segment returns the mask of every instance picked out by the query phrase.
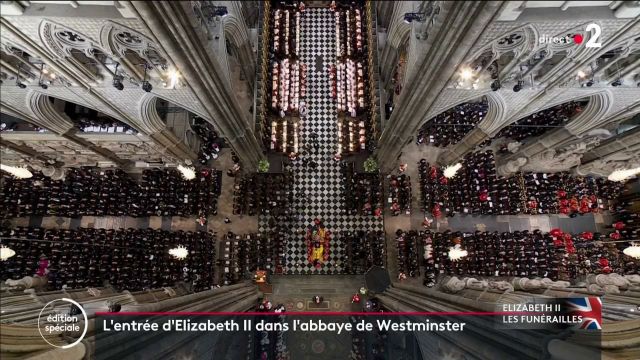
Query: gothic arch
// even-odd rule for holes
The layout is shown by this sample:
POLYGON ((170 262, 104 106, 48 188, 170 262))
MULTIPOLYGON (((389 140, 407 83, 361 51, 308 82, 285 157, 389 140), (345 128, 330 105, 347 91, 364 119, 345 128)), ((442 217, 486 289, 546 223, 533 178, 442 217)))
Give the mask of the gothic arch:
POLYGON ((68 60, 79 71, 79 75, 83 77, 85 82, 92 84, 96 84, 104 78, 99 72, 103 69, 92 62, 97 61, 96 56, 100 53, 105 53, 103 47, 95 40, 75 30, 61 24, 45 19, 40 23, 39 30, 40 38, 46 49, 57 58, 68 60))
POLYGON ((58 134, 63 134, 74 128, 74 123, 66 115, 55 109, 49 99, 49 96, 43 93, 31 90, 27 93, 26 100, 26 105, 33 113, 35 117, 43 127, 49 129, 58 134))
POLYGON ((140 99, 139 112, 139 117, 141 121, 141 126, 146 134, 151 134, 164 131, 166 129, 166 125, 160 116, 157 110, 157 102, 159 97, 154 94, 147 93, 140 99))
MULTIPOLYGON (((139 103, 139 118, 141 122, 141 126, 144 131, 171 152, 173 156, 179 159, 189 159, 193 160, 197 159, 197 143, 192 141, 194 133, 190 125, 184 134, 174 132, 161 117, 157 107, 158 100, 162 99, 170 102, 170 100, 160 97, 155 94, 147 93, 141 99, 139 103)), ((194 114, 193 110, 185 108, 181 105, 177 105, 189 113, 194 114)))
MULTIPOLYGON (((420 122, 414 132, 423 127, 433 120, 438 116, 443 113, 453 109, 457 106, 470 102, 477 102, 486 101, 488 105, 490 100, 489 101, 488 93, 478 95, 477 93, 472 95, 456 101, 452 103, 447 103, 445 108, 441 107, 436 110, 429 113, 427 119, 427 120, 420 122)), ((488 116, 488 112, 483 118, 483 120, 488 116)))
POLYGON ((488 109, 487 113, 483 119, 478 125, 483 131, 491 137, 497 134, 504 125, 507 112, 507 105, 505 100, 498 92, 492 92, 485 95, 488 103, 488 109))
POLYGON ((427 120, 419 125, 422 126, 436 116, 456 106, 464 103, 482 99, 486 95, 490 92, 469 91, 469 95, 465 96, 460 99, 456 99, 453 101, 446 101, 451 99, 443 97, 437 100, 435 104, 429 112, 426 117, 427 120))
POLYGON ((153 74, 158 78, 164 78, 163 72, 168 66, 168 62, 166 58, 160 51, 154 42, 145 35, 137 31, 122 25, 109 21, 100 29, 100 44, 105 49, 121 64, 125 71, 137 80, 142 82, 144 68, 139 62, 140 60, 153 67, 153 74))
POLYGON ((567 130, 576 135, 580 135, 597 128, 603 125, 602 120, 611 109, 613 104, 613 95, 609 89, 593 94, 589 98, 589 102, 585 109, 574 119, 566 125, 567 130))
POLYGON ((45 128, 49 128, 55 132, 64 133, 70 129, 67 123, 71 124, 72 129, 76 127, 76 123, 68 115, 54 107, 49 98, 52 98, 75 104, 90 109, 108 116, 138 131, 140 130, 138 124, 132 124, 128 121, 118 117, 109 112, 105 112, 86 102, 78 102, 78 99, 70 99, 56 94, 53 95, 32 89, 26 97, 27 104, 40 121, 45 121, 45 128), (53 121, 52 126, 48 125, 53 121), (66 130, 59 132, 64 129, 66 130))
POLYGON ((60 24, 45 19, 41 22, 39 30, 41 39, 48 50, 59 58, 65 58, 72 55, 71 51, 75 49, 84 51, 88 55, 90 55, 94 48, 103 49, 98 42, 83 34, 77 31, 60 24))
POLYGON ((627 76, 637 69, 640 50, 640 36, 634 35, 610 45, 600 51, 603 53, 594 61, 595 67, 589 69, 589 70, 593 69, 593 76, 597 77, 606 82, 610 82, 619 78, 623 78, 627 76), (598 60, 610 52, 616 52, 613 59, 607 64, 598 64, 598 60), (633 54, 635 56, 635 60, 630 60, 620 68, 620 62, 626 59, 633 54), (618 73, 614 72, 612 75, 608 70, 615 64, 618 73))
POLYGON ((22 57, 23 53, 29 55, 29 57, 34 57, 22 47, 7 39, 1 37, 0 42, 0 51, 3 55, 3 59, 6 54, 9 59, 5 58, 7 60, 7 64, 2 66, 3 70, 8 74, 10 73, 14 78, 18 76, 18 70, 19 70, 21 78, 23 78, 28 82, 32 81, 38 78, 40 72, 39 68, 22 57), (11 59, 18 62, 19 68, 12 67, 10 59, 11 59))
POLYGON ((402 19, 394 18, 390 26, 387 39, 391 46, 397 49, 406 44, 409 39, 411 31, 411 26, 405 23, 402 19))
POLYGON ((156 109, 156 103, 158 99, 161 99, 168 102, 173 103, 189 112, 209 121, 209 116, 194 108, 177 102, 169 97, 161 94, 153 93, 145 93, 139 101, 138 111, 139 117, 143 122, 145 127, 150 128, 148 129, 156 128, 158 124, 153 114, 155 113, 162 124, 163 128, 165 126, 156 109))
POLYGON ((150 49, 157 49, 154 42, 144 34, 125 26, 109 21, 100 29, 100 43, 103 48, 108 50, 110 54, 111 54, 117 58, 120 58, 124 56, 128 50, 138 53, 141 57, 145 57, 149 53, 150 49))
POLYGON ((406 45, 410 37, 412 26, 404 21, 404 15, 405 13, 414 11, 411 2, 405 2, 402 1, 398 2, 393 2, 393 9, 387 33, 387 41, 393 48, 398 49, 401 47, 406 45))
POLYGON ((236 47, 240 47, 248 40, 248 36, 246 28, 241 19, 232 14, 228 14, 223 20, 224 26, 225 37, 233 42, 236 47))
POLYGON ((528 24, 518 28, 512 29, 504 33, 474 53, 467 62, 470 64, 475 62, 480 57, 490 51, 492 53, 495 60, 499 59, 502 55, 512 52, 514 53, 514 60, 525 56, 534 52, 538 47, 539 30, 532 24, 528 24))

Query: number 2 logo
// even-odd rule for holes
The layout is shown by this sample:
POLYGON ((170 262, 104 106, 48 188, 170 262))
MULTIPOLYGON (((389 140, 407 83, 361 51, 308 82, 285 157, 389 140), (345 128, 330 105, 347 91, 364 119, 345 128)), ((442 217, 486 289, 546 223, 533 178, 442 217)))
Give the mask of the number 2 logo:
POLYGON ((588 40, 585 45, 588 48, 599 48, 602 46, 600 42, 598 42, 598 38, 600 37, 602 31, 600 25, 593 23, 589 24, 588 24, 586 28, 586 32, 590 32, 591 30, 595 30, 588 40))

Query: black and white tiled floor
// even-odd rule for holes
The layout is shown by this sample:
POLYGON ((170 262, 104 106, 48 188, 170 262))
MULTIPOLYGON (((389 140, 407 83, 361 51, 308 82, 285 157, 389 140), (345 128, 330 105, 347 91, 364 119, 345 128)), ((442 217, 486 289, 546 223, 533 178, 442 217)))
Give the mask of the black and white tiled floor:
MULTIPOLYGON (((288 223, 281 227, 287 230, 286 262, 284 270, 286 274, 342 274, 345 247, 338 234, 343 231, 368 230, 384 230, 382 219, 371 216, 354 216, 344 214, 343 195, 339 163, 332 159, 337 150, 337 115, 335 102, 332 98, 329 80, 329 67, 336 62, 335 45, 335 26, 334 13, 328 9, 311 8, 307 10, 301 24, 300 60, 308 65, 306 105, 308 109, 308 114, 301 124, 301 133, 303 144, 310 142, 311 134, 317 134, 320 147, 316 151, 304 150, 302 156, 317 163, 317 168, 305 167, 300 159, 293 164, 294 182, 294 203, 292 207, 293 215, 288 223), (307 259, 307 249, 304 238, 304 231, 316 218, 320 219, 332 234, 329 259, 322 267, 316 268, 307 259)), ((260 231, 267 228, 267 217, 260 219, 260 231)))

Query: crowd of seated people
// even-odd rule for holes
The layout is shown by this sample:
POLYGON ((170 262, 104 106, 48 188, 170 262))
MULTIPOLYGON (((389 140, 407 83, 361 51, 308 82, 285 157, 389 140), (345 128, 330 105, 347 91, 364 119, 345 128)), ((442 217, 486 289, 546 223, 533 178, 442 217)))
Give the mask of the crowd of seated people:
MULTIPOLYGON (((271 331, 266 330, 251 332, 254 334, 251 342, 253 348, 251 352, 254 354, 253 358, 263 360, 286 360, 291 358, 285 339, 286 332, 282 330, 283 324, 287 323, 286 316, 282 315, 276 316, 259 316, 261 322, 265 324, 265 328, 272 328, 277 330, 271 331)), ((286 310, 285 304, 274 304, 265 298, 259 298, 256 305, 255 312, 274 313, 280 313, 286 310)))
POLYGON ((580 113, 586 104, 586 102, 578 102, 572 101, 570 102, 555 106, 538 112, 521 119, 503 129, 497 134, 496 138, 504 137, 519 141, 529 138, 538 136, 550 129, 561 126, 580 113))
POLYGON ((492 214, 501 215, 517 214, 526 213, 527 208, 526 203, 527 192, 525 191, 523 174, 517 174, 516 176, 506 177, 499 177, 495 184, 495 192, 491 194, 496 196, 493 203, 495 210, 492 214))
MULTIPOLYGON (((626 240, 636 240, 640 239, 640 197, 638 193, 635 193, 634 195, 627 197, 623 200, 616 203, 613 210, 614 218, 614 222, 608 231, 613 231, 609 234, 609 238, 615 241, 626 240)), ((638 269, 638 264, 634 262, 628 257, 625 266, 625 273, 630 274, 634 268, 638 269)), ((618 243, 618 249, 624 249, 629 243, 618 243)))
POLYGON ((392 216, 399 216, 401 213, 410 214, 411 208, 411 186, 410 177, 405 174, 398 175, 392 175, 389 181, 389 188, 388 197, 392 216))
POLYGON ((270 274, 282 274, 284 265, 284 251, 286 243, 281 233, 275 229, 271 229, 274 231, 268 231, 264 234, 255 233, 240 235, 230 231, 223 237, 223 247, 224 249, 222 262, 223 270, 223 283, 227 285, 237 283, 249 279, 253 279, 256 270, 263 270, 270 274))
POLYGON ((370 84, 371 80, 369 65, 370 61, 367 26, 367 19, 362 2, 348 2, 338 2, 333 6, 337 39, 336 64, 329 67, 329 77, 332 90, 331 94, 336 100, 339 117, 338 124, 339 142, 338 155, 354 153, 367 149, 371 151, 375 148, 375 140, 373 135, 372 120, 375 115, 371 110, 370 84))
POLYGON ((488 104, 485 100, 481 102, 469 102, 454 106, 454 107, 439 114, 430 120, 420 128, 416 140, 417 144, 425 144, 440 147, 444 147, 458 142, 468 133, 486 116, 488 109, 488 104))
POLYGON ((554 228, 550 233, 544 233, 539 230, 506 232, 482 232, 468 233, 447 231, 439 232, 421 231, 419 235, 424 250, 423 263, 425 267, 425 275, 424 284, 429 287, 434 286, 437 276, 441 274, 476 277, 506 277, 549 278, 553 280, 574 280, 580 275, 605 273, 634 274, 640 265, 638 261, 623 254, 619 247, 598 241, 606 241, 606 235, 595 233, 568 234, 554 228), (457 246, 468 255, 454 261, 450 256, 450 251, 457 246))
POLYGON ((342 162, 341 167, 342 179, 341 186, 344 196, 344 202, 347 214, 353 215, 378 216, 382 216, 383 205, 382 192, 382 182, 379 173, 354 173, 353 164, 342 162))
POLYGON ((0 124, 0 132, 24 131, 46 132, 47 130, 31 124, 26 122, 18 121, 9 121, 5 122, 3 120, 0 124))
POLYGON ((348 116, 339 116, 338 123, 338 153, 344 155, 356 153, 362 150, 367 149, 367 145, 370 143, 369 134, 367 134, 368 115, 363 115, 356 118, 351 118, 348 116))
POLYGON ((217 199, 220 194, 222 177, 221 172, 214 169, 202 169, 193 180, 185 180, 178 171, 171 169, 152 169, 144 171, 141 184, 143 209, 142 216, 187 216, 191 215, 206 216, 217 214, 217 199))
POLYGON ((239 178, 237 178, 234 186, 234 197, 233 214, 238 215, 247 215, 252 216, 261 214, 278 216, 286 213, 288 205, 292 203, 293 192, 292 191, 292 180, 291 175, 287 173, 279 174, 257 173, 239 178))
POLYGON ((92 117, 92 118, 81 116, 74 119, 74 123, 79 130, 83 132, 119 133, 137 134, 137 130, 130 126, 118 120, 108 117, 92 117))
POLYGON ((110 170, 83 167, 68 169, 64 180, 52 180, 35 171, 34 176, 28 179, 17 179, 6 175, 2 189, 2 216, 6 218, 35 215, 40 216, 48 215, 66 217, 95 216, 130 216, 134 217, 155 216, 188 216, 192 215, 207 216, 216 214, 217 199, 221 188, 221 173, 212 169, 203 169, 194 180, 186 180, 174 169, 148 169, 143 172, 142 181, 138 183, 120 169, 110 170))
POLYGON ((195 117, 191 126, 192 129, 200 139, 200 149, 198 155, 198 160, 200 164, 205 165, 212 159, 217 159, 222 146, 223 146, 224 141, 207 121, 199 117, 195 117))
POLYGON ((299 121, 292 118, 277 119, 272 117, 271 126, 271 132, 268 144, 270 150, 294 157, 298 155, 301 152, 300 129, 299 121))
POLYGON ((373 266, 378 266, 385 267, 386 254, 385 235, 383 231, 363 231, 361 230, 352 232, 348 231, 342 232, 340 235, 343 243, 346 244, 346 255, 343 260, 345 263, 344 273, 349 274, 363 274, 373 266))
POLYGON ((244 246, 241 246, 240 241, 243 237, 241 235, 237 235, 230 231, 226 234, 224 236, 222 240, 222 250, 223 252, 222 257, 217 264, 222 266, 222 284, 227 285, 234 284, 244 280, 248 275, 245 268, 245 256, 244 251, 246 251, 244 246))
POLYGON ((526 190, 525 200, 526 213, 533 214, 563 214, 573 217, 590 213, 595 213, 610 209, 610 202, 618 198, 624 186, 622 182, 615 182, 602 178, 573 176, 566 172, 549 174, 541 173, 523 173, 521 182, 526 190))
POLYGON ((467 155, 462 162, 462 167, 452 178, 446 178, 439 167, 431 165, 424 159, 419 162, 419 168, 422 202, 422 209, 438 217, 442 215, 451 216, 455 214, 511 215, 520 214, 563 214, 573 217, 608 210, 611 200, 616 200, 624 184, 599 178, 574 176, 566 172, 554 173, 519 173, 507 178, 497 176, 493 154, 490 150, 467 155))
POLYGON ((366 358, 367 349, 366 338, 367 333, 363 331, 357 330, 356 323, 364 319, 361 317, 356 318, 355 316, 350 317, 352 325, 354 330, 351 334, 351 342, 352 344, 349 359, 354 360, 365 360, 366 358))
POLYGON ((287 115, 297 114, 300 109, 302 99, 306 93, 307 66, 299 61, 301 14, 305 6, 295 3, 276 3, 271 7, 268 28, 270 46, 269 47, 269 73, 271 81, 267 83, 267 92, 270 96, 270 112, 283 118, 287 115))
POLYGON ((420 262, 423 252, 421 251, 422 243, 417 232, 412 230, 412 231, 405 232, 401 230, 396 230, 396 236, 397 260, 398 278, 403 279, 407 277, 415 277, 420 275, 420 262))
POLYGON ((81 228, 74 230, 17 227, 13 229, 5 228, 0 229, 3 244, 14 250, 16 255, 4 261, 0 271, 2 280, 9 279, 15 280, 36 274, 48 277, 48 286, 52 289, 95 287, 105 286, 106 281, 120 291, 125 290, 135 291, 174 285, 179 282, 191 284, 196 292, 208 289, 214 284, 211 270, 215 260, 215 236, 213 232, 169 231, 146 229, 105 229, 81 228), (174 258, 168 250, 182 246, 188 249, 188 256, 183 259, 174 258), (42 268, 43 261, 46 265, 42 268))
POLYGON ((477 152, 466 157, 463 161, 463 166, 450 181, 450 198, 453 204, 453 211, 461 213, 487 214, 491 214, 495 213, 495 198, 492 197, 497 187, 497 178, 493 154, 491 150, 484 152, 477 152))

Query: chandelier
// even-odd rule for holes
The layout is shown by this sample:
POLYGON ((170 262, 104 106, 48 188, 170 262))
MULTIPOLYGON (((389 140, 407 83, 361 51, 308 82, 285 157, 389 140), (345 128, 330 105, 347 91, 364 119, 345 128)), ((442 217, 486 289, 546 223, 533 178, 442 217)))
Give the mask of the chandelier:
POLYGON ((187 180, 191 180, 195 178, 196 176, 195 172, 195 168, 181 165, 177 165, 177 169, 181 174, 183 178, 187 180))
POLYGON ((27 168, 23 167, 17 167, 0 164, 0 169, 7 172, 17 178, 22 179, 31 178, 33 175, 27 168))
POLYGON ((5 261, 11 257, 15 255, 15 251, 9 248, 4 246, 0 246, 0 261, 5 261))
POLYGON ((623 253, 626 255, 636 259, 640 259, 640 244, 636 243, 634 244, 632 243, 631 245, 623 250, 623 253))
POLYGON ((188 249, 181 245, 178 246, 178 247, 170 249, 169 254, 180 260, 185 259, 188 255, 188 249))
POLYGON ((457 261, 468 255, 468 251, 461 249, 461 248, 459 244, 458 244, 453 247, 450 247, 449 250, 448 256, 451 261, 457 261))
POLYGON ((613 171, 608 177, 608 180, 613 181, 624 181, 636 175, 640 174, 640 167, 636 167, 638 168, 626 169, 622 169, 613 171))
POLYGON ((443 171, 443 175, 447 178, 452 178, 458 171, 462 166, 462 164, 460 163, 456 163, 456 164, 446 167, 443 171))

